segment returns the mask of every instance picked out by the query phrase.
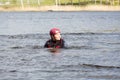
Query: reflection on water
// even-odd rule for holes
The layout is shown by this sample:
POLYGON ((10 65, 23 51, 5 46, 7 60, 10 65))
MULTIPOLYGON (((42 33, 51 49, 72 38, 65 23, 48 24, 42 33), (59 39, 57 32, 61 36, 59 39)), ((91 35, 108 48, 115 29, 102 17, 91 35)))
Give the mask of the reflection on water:
POLYGON ((120 12, 0 12, 0 47, 0 80, 55 80, 119 80, 120 78, 120 60, 119 56, 120 56, 120 22, 120 12), (43 47, 45 43, 50 37, 48 34, 49 30, 55 26, 56 26, 60 28, 62 32, 62 37, 65 39, 66 43, 66 48, 64 49, 54 50, 58 52, 56 52, 43 48, 43 47))

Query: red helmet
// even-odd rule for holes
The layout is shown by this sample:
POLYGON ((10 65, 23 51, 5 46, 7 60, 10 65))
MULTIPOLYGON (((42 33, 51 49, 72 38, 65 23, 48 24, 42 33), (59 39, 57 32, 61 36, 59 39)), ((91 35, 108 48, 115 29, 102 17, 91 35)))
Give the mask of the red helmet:
POLYGON ((57 33, 60 33, 60 29, 56 28, 52 28, 50 31, 50 35, 53 35, 57 33))

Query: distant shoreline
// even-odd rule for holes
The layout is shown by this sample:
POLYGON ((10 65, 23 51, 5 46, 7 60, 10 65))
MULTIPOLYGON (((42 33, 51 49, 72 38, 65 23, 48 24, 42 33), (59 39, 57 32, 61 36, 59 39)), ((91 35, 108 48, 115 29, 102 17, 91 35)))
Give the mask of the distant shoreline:
POLYGON ((6 8, 0 7, 0 11, 120 11, 120 6, 112 6, 98 5, 89 5, 87 6, 47 6, 33 7, 23 7, 25 8, 18 7, 6 8))

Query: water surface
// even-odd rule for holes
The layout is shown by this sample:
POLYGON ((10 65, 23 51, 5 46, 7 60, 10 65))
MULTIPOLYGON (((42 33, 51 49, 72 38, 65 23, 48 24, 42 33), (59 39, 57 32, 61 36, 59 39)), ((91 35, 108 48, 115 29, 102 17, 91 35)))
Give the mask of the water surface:
POLYGON ((120 12, 0 12, 0 47, 0 80, 55 80, 119 80, 120 78, 120 38, 120 12), (64 49, 59 49, 57 53, 51 52, 47 49, 43 48, 45 42, 50 38, 48 32, 49 34, 49 29, 50 29, 55 26, 56 26, 60 28, 62 32, 62 37, 65 39, 66 43, 66 48, 64 49))
POLYGON ((120 12, 0 12, 0 30, 0 34, 19 34, 40 33, 48 33, 51 28, 55 27, 59 27, 62 31, 64 33, 81 33, 91 32, 98 33, 109 32, 107 33, 116 32, 120 32, 120 12))

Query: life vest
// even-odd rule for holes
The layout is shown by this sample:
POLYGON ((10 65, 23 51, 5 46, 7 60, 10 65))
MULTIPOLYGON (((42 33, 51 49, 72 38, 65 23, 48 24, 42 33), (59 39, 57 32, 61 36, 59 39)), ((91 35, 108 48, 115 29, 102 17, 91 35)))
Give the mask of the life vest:
POLYGON ((51 40, 49 40, 46 42, 45 47, 50 48, 63 48, 64 46, 64 42, 62 38, 60 41, 54 41, 50 39, 51 40))

